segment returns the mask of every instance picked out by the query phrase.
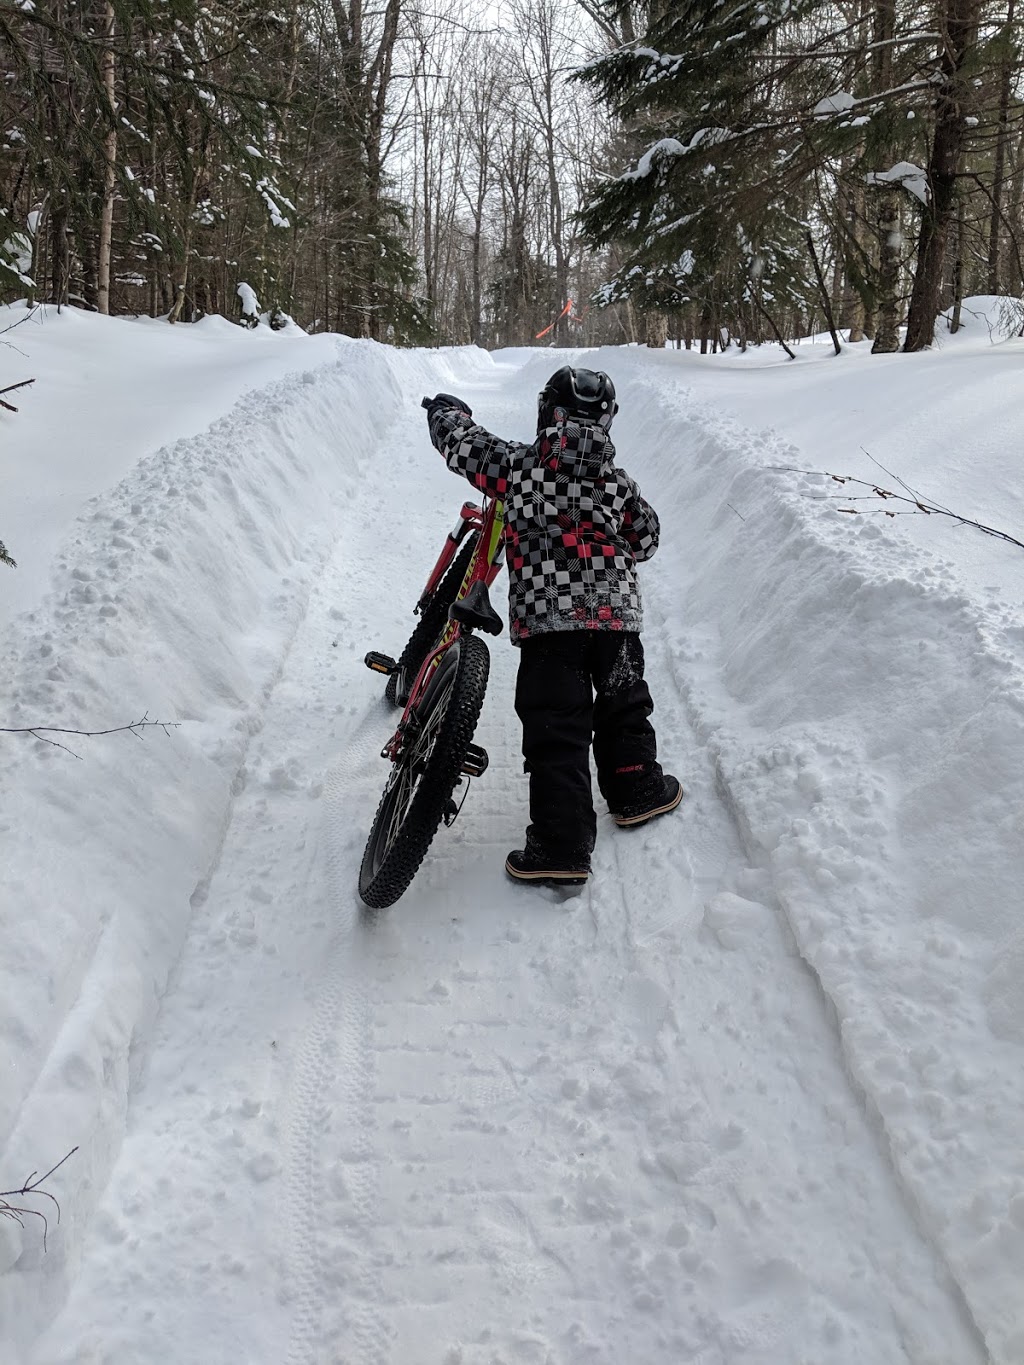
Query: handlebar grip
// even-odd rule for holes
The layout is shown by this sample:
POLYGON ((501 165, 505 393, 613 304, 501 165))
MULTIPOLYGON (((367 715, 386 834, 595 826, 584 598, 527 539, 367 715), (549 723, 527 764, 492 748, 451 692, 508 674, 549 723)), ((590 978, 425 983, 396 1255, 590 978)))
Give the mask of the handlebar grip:
POLYGON ((425 409, 429 409, 432 400, 429 397, 425 396, 421 399, 421 407, 425 409))

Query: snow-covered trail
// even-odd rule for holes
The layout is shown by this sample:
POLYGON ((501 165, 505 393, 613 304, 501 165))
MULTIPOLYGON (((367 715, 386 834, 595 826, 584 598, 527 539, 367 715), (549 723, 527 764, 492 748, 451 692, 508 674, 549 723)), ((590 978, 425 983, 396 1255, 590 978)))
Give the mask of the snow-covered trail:
MULTIPOLYGON (((367 647, 399 648, 411 624, 408 609, 464 490, 428 449, 417 410, 365 467, 380 472, 355 494, 342 536, 311 593, 248 753, 214 872, 196 895, 189 938, 152 1036, 140 1045, 126 1138, 64 1310, 33 1354, 33 1364, 172 1365, 494 1365, 498 1362, 828 1365, 969 1365, 984 1358, 955 1287, 917 1226, 873 1121, 848 1076, 831 1010, 779 912, 769 871, 750 862, 694 719, 694 681, 678 674, 687 609, 656 559, 646 575, 649 671, 663 756, 688 788, 680 813, 641 832, 601 824, 592 885, 576 899, 507 885, 500 862, 522 833, 526 802, 512 702, 515 657, 505 638, 493 643, 491 683, 478 736, 492 758, 451 832, 441 832, 410 892, 387 913, 365 916, 354 891, 361 850, 386 769, 377 755, 393 720, 361 658, 367 647), (379 553, 384 493, 398 514, 393 554, 379 553)), ((482 378, 478 365, 458 388, 491 426, 527 428, 533 389, 512 364, 482 378)))

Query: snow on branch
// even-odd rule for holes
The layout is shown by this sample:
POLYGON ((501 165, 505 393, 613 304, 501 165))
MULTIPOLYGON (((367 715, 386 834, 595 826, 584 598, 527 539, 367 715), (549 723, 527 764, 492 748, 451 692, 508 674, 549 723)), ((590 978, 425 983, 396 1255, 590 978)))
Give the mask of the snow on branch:
POLYGON ((926 171, 913 163, 902 161, 893 165, 888 171, 868 173, 865 177, 865 181, 870 187, 882 184, 899 184, 924 205, 928 203, 929 190, 926 171))
POLYGON ((662 139, 648 148, 646 152, 641 156, 635 168, 628 170, 621 175, 620 179, 627 181, 645 178, 650 172, 656 161, 678 156, 687 150, 677 139, 669 137, 662 139))
POLYGON ((845 113, 855 106, 856 100, 851 94, 845 91, 838 91, 816 102, 811 114, 816 118, 820 118, 837 113, 845 113))

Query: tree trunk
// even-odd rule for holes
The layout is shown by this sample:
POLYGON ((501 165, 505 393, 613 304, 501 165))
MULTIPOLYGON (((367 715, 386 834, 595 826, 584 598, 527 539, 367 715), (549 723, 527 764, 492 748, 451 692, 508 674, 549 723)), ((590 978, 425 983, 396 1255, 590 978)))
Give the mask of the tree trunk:
POLYGON ((965 137, 965 103, 971 88, 962 76, 964 60, 976 36, 980 0, 948 0, 943 29, 945 39, 942 66, 944 78, 936 100, 936 120, 928 167, 929 201, 923 210, 914 283, 912 290, 904 351, 915 352, 931 345, 938 311, 943 268, 949 230, 956 203, 956 181, 962 157, 965 137))
POLYGON ((886 185, 878 190, 879 205, 877 215, 879 241, 878 298, 876 332, 871 354, 896 352, 899 348, 899 328, 900 316, 899 279, 902 241, 900 232, 898 196, 904 191, 896 186, 886 185))
POLYGON ((183 256, 174 285, 174 297, 168 313, 168 322, 176 324, 181 318, 185 302, 188 283, 192 233, 191 225, 192 219, 189 213, 183 244, 183 256))
POLYGON ((104 164, 103 187, 97 253, 96 309, 100 314, 108 315, 110 311, 110 285, 112 238, 116 172, 117 137, 115 83, 115 63, 113 47, 115 24, 113 4, 108 0, 105 8, 103 42, 100 65, 104 93, 109 112, 110 124, 104 139, 104 164))
POLYGON ((950 326, 951 335, 960 331, 963 294, 965 209, 962 197, 959 203, 957 229, 956 255, 953 265, 952 277, 953 299, 950 326))
MULTIPOLYGON (((883 184, 876 192, 877 211, 876 216, 878 251, 877 321, 872 353, 890 353, 899 350, 900 297, 899 288, 901 249, 899 203, 900 187, 883 184)), ((892 82, 893 64, 892 40, 895 29, 895 0, 878 0, 874 10, 873 38, 876 45, 872 73, 875 89, 880 92, 888 89, 892 82)), ((886 163, 891 160, 892 144, 888 137, 879 153, 886 163)), ((879 167, 882 172, 890 170, 889 163, 879 167)))
POLYGON ((1001 244, 1003 229, 1003 187, 1009 138, 1009 107, 1013 70, 1013 28, 1015 13, 1015 0, 1008 0, 1006 25, 1003 37, 1008 49, 1001 62, 999 100, 996 139, 994 158, 990 225, 987 266, 987 287, 989 294, 999 294, 1001 244))
POLYGON ((657 349, 665 349, 668 337, 668 319, 666 314, 654 309, 648 309, 644 315, 645 327, 645 344, 648 348, 657 349))

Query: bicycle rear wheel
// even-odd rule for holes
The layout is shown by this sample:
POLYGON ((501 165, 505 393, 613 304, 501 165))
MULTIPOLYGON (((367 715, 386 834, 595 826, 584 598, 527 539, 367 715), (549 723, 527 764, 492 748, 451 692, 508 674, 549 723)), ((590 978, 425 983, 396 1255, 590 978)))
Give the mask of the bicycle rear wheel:
POLYGON ((473 635, 459 638, 445 653, 428 688, 410 716, 411 731, 401 758, 393 765, 370 832, 359 875, 359 894, 365 905, 381 909, 396 902, 410 885, 438 828, 460 776, 479 717, 489 674, 489 654, 485 643, 473 635))
POLYGON ((449 607, 456 599, 478 541, 478 533, 472 533, 466 540, 441 580, 423 611, 398 661, 398 668, 388 679, 385 694, 386 700, 394 705, 404 706, 421 665, 447 624, 449 607))

